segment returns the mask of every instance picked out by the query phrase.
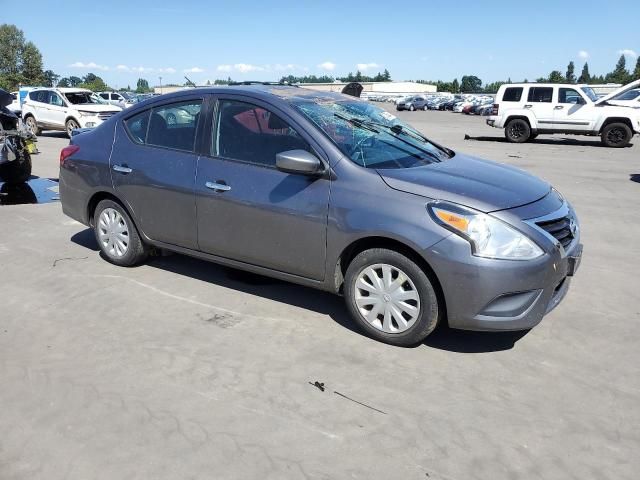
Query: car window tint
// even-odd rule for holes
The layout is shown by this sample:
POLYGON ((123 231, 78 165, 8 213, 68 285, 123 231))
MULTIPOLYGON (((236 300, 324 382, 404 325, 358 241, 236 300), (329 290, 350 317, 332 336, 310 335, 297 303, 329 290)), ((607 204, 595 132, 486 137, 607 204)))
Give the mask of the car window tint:
POLYGON ((559 96, 558 103, 577 104, 582 97, 580 95, 575 89, 569 88, 559 88, 559 96))
POLYGON ((510 87, 505 89, 503 96, 502 101, 509 102, 519 102, 521 99, 523 91, 523 87, 510 87))
POLYGON ((102 93, 98 94, 104 99, 108 100, 109 98, 109 94, 107 93, 102 93))
POLYGON ((125 126, 132 140, 137 143, 143 144, 146 140, 147 128, 150 114, 150 110, 146 110, 129 118, 125 121, 125 126))
POLYGON ((195 143, 197 125, 199 120, 202 100, 193 100, 190 101, 175 103, 154 108, 151 113, 146 143, 151 145, 186 151, 193 151, 195 143))
POLYGON ((57 93, 51 92, 50 95, 49 100, 49 104, 57 106, 64 106, 64 104, 61 98, 57 93))
POLYGON ((553 87, 531 87, 529 92, 528 99, 529 102, 552 102, 553 91, 553 87))
POLYGON ((220 104, 218 111, 216 139, 213 143, 214 150, 213 154, 250 163, 271 166, 276 166, 276 154, 290 150, 301 149, 311 151, 309 144, 291 127, 283 120, 275 114, 261 107, 243 102, 224 100, 220 104))

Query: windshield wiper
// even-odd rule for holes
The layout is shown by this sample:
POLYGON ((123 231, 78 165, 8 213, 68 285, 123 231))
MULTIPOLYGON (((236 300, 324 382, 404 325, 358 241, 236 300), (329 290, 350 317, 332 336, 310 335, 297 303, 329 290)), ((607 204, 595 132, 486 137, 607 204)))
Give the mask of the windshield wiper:
POLYGON ((372 127, 367 124, 369 122, 365 122, 357 118, 353 117, 347 117, 342 115, 338 113, 334 113, 334 116, 343 120, 359 128, 370 131, 374 133, 380 133, 379 131, 372 127))

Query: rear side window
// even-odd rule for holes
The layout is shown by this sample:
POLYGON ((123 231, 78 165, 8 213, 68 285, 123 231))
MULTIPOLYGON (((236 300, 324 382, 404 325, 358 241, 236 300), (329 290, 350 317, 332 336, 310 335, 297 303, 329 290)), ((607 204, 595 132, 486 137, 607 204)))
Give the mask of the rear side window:
POLYGON ((505 89, 502 99, 502 101, 507 102, 519 102, 521 99, 523 91, 523 87, 509 87, 505 89))
POLYGON ((33 91, 29 93, 29 97, 30 99, 31 100, 43 103, 49 103, 49 99, 50 93, 49 91, 39 90, 41 91, 33 91))
POLYGON ((125 127, 128 132, 131 139, 136 143, 140 144, 144 144, 146 139, 147 130, 150 113, 150 110, 147 110, 125 120, 125 127))
POLYGON ((528 99, 529 102, 545 102, 549 103, 552 102, 553 91, 553 87, 531 87, 529 92, 528 99))
POLYGON ((109 94, 107 93, 101 93, 99 94, 103 99, 108 100, 109 98, 109 94))
POLYGON ((301 149, 311 151, 309 144, 290 126, 283 120, 275 114, 261 107, 243 102, 227 100, 220 102, 217 123, 216 136, 214 140, 215 154, 224 157, 259 165, 270 166, 276 166, 276 154, 290 150, 301 149))
POLYGON ((152 109, 149 124, 146 140, 146 144, 156 146, 186 151, 193 151, 195 146, 196 130, 200 115, 202 100, 193 100, 184 102, 176 103, 165 105, 152 109))

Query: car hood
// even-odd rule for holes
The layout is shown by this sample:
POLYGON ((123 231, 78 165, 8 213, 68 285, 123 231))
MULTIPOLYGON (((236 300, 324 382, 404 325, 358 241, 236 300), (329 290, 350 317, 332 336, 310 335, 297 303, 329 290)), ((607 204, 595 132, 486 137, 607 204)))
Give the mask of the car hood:
POLYGON ((71 107, 79 111, 98 112, 118 112, 122 110, 120 107, 114 105, 108 104, 75 104, 71 107))
POLYGON ((387 185, 394 189, 437 200, 444 200, 474 208, 487 213, 517 207, 534 202, 546 196, 550 191, 551 187, 548 183, 517 168, 464 155, 456 154, 452 159, 420 167, 401 169, 378 169, 377 171, 387 185))
POLYGON ((640 86, 640 79, 638 79, 629 83, 610 93, 600 98, 594 102, 596 105, 601 104, 610 100, 619 95, 637 87, 640 86))

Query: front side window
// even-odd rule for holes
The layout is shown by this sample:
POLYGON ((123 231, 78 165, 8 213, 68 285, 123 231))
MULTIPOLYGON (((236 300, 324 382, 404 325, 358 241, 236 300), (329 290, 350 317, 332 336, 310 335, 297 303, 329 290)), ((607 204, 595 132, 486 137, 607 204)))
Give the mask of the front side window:
POLYGON ((296 131, 277 115, 259 106, 239 101, 223 100, 219 104, 215 135, 212 154, 249 163, 267 166, 276 166, 276 155, 286 151, 300 149, 310 151, 310 146, 296 131))
POLYGON ((56 93, 52 91, 49 98, 49 102, 51 105, 63 107, 64 105, 62 98, 56 93))
POLYGON ((418 167, 447 160, 453 156, 453 152, 436 145, 410 126, 401 122, 392 114, 367 102, 346 100, 332 100, 328 101, 300 101, 292 104, 318 127, 322 132, 334 142, 339 149, 355 163, 366 168, 388 169, 418 167))
POLYGON ((82 91, 78 92, 68 92, 64 93, 64 95, 70 104, 78 105, 89 104, 105 104, 107 103, 104 99, 92 92, 85 92, 82 91))
POLYGON ((107 93, 100 93, 99 96, 106 100, 110 99, 109 98, 109 94, 107 93))
POLYGON ((519 102, 521 99, 523 91, 523 87, 507 87, 503 95, 502 101, 507 102, 519 102))
POLYGON ((193 151, 195 147, 196 131, 202 104, 202 100, 192 100, 188 101, 159 106, 152 109, 149 121, 148 132, 146 138, 146 144, 156 146, 187 151, 193 151))
POLYGON ((570 88, 559 88, 559 97, 558 102, 565 104, 579 104, 582 98, 578 92, 574 89, 570 88))
POLYGON ((548 103, 552 102, 553 91, 553 87, 531 87, 529 92, 528 99, 529 102, 543 102, 548 103))

